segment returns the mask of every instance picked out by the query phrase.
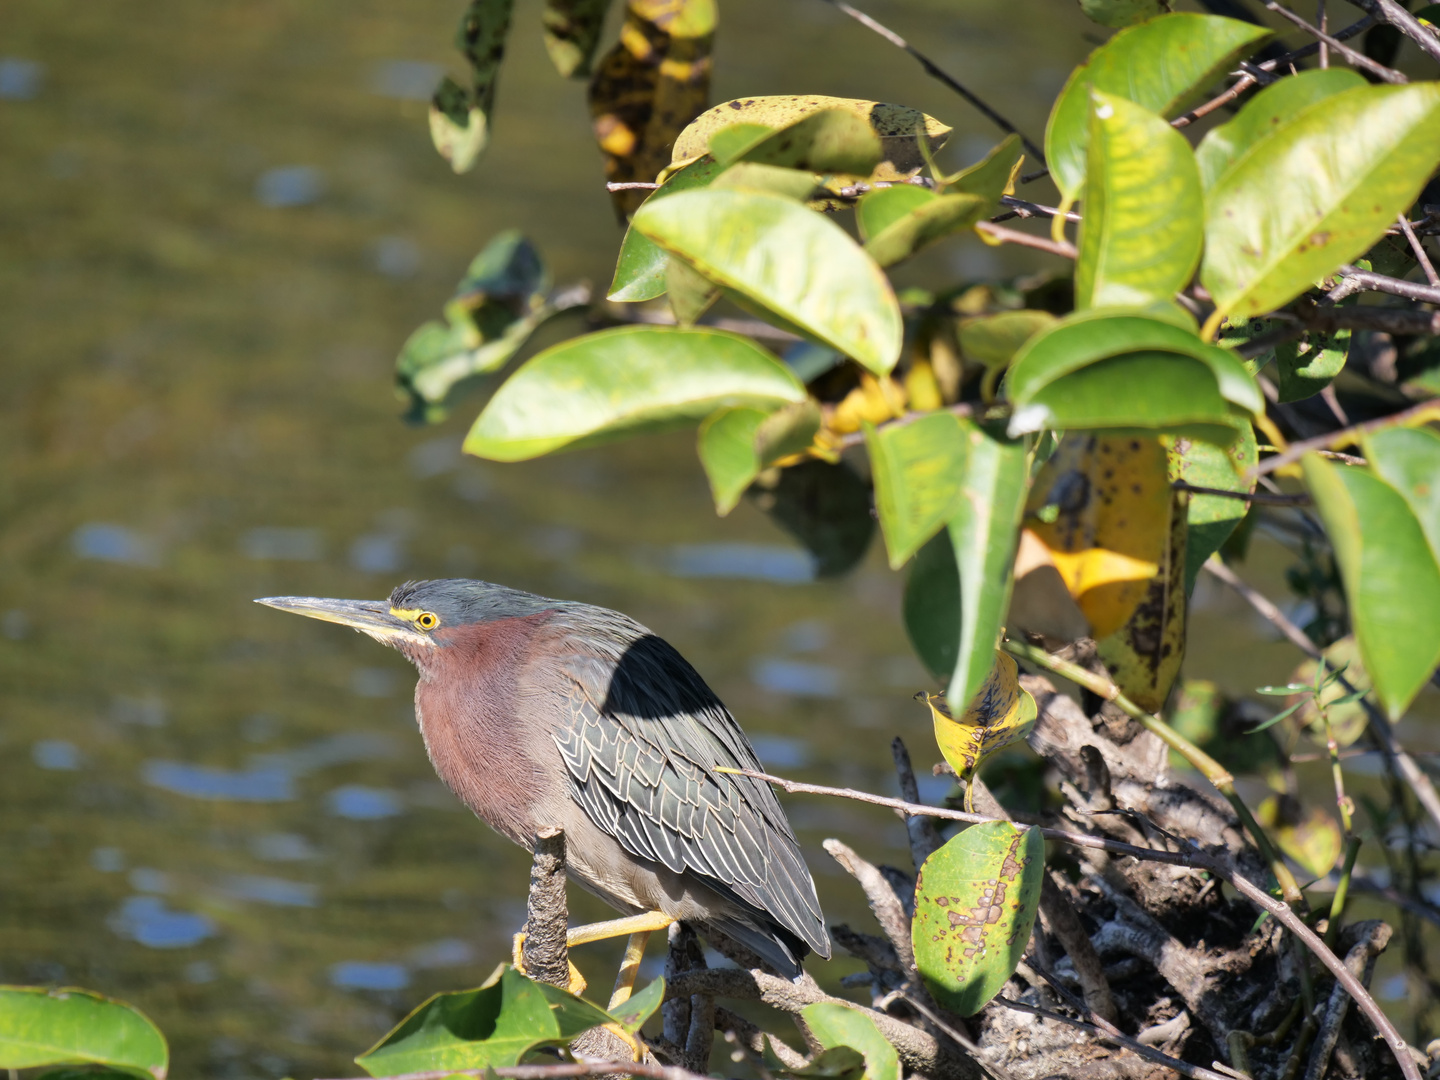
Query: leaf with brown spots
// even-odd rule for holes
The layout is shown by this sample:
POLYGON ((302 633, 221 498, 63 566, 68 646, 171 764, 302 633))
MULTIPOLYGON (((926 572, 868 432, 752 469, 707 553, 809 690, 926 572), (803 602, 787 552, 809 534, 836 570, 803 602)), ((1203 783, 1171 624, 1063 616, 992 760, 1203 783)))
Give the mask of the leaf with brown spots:
MULTIPOLYGON (((715 0, 630 0, 620 39, 600 63, 590 84, 589 98, 595 136, 606 158, 605 175, 612 182, 653 181, 670 162, 672 147, 682 130, 704 110, 709 92, 711 52, 716 21, 715 0)), ((612 192, 613 204, 622 219, 635 211, 646 196, 645 190, 612 192)))
POLYGON ((471 70, 471 87, 468 91, 447 76, 435 93, 430 110, 431 140, 457 173, 467 172, 487 147, 497 81, 510 25, 514 0, 471 0, 456 32, 455 44, 468 60, 471 70))
POLYGON ((1159 562, 1159 572, 1148 581, 1143 597, 1132 615, 1118 631, 1098 641, 1099 656, 1109 668, 1114 681, 1131 700, 1153 713, 1160 711, 1178 674, 1184 653, 1187 603, 1186 574, 1186 547, 1189 528, 1187 512, 1189 498, 1185 492, 1171 492, 1167 543, 1159 562))
POLYGON ((1030 941, 1044 873, 1044 840, 1037 828, 1018 828, 1009 822, 993 821, 965 828, 926 860, 917 879, 912 937, 917 969, 939 1004, 963 1016, 974 1015, 998 993, 1016 969, 1030 941))
POLYGON ((592 63, 610 0, 547 0, 542 17, 546 49, 558 72, 565 77, 586 77, 590 75, 592 63))
POLYGON ((1026 510, 1026 526, 1048 550, 1053 563, 1090 625, 1095 639, 1107 637, 1124 627, 1149 595, 1151 583, 1164 563, 1171 544, 1171 494, 1165 450, 1154 436, 1098 436, 1076 433, 1068 434, 1037 477, 1026 510))

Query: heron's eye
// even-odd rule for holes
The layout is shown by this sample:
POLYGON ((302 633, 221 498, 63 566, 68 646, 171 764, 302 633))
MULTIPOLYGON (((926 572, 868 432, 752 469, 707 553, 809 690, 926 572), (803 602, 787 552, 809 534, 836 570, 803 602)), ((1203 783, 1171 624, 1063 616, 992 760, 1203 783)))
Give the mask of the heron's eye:
POLYGON ((423 612, 415 619, 415 625, 422 630, 429 631, 436 627, 440 621, 439 617, 433 613, 429 612, 423 612))

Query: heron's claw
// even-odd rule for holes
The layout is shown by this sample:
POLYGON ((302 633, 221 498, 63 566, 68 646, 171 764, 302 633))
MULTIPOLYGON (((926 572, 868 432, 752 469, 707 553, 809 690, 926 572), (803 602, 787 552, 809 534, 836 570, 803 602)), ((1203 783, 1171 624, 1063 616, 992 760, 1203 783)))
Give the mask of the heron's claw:
MULTIPOLYGON (((514 969, 527 978, 531 977, 524 963, 523 948, 527 935, 523 930, 515 934, 512 941, 512 962, 514 969)), ((569 981, 565 989, 571 994, 578 997, 584 994, 588 984, 585 979, 573 962, 567 959, 569 970, 569 981)))

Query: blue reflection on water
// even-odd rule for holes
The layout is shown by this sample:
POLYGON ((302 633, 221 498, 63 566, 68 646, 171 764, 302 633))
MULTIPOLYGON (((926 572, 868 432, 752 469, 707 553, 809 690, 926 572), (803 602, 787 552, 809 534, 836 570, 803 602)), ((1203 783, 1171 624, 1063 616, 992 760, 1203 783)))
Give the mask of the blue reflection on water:
POLYGON ((221 887, 223 894, 233 899, 252 901, 279 906, 316 907, 319 901, 319 889, 312 884, 258 875, 235 875, 225 879, 221 887))
POLYGON ((348 785, 331 791, 328 798, 331 814, 355 820, 376 820, 398 815, 403 810, 397 794, 391 791, 356 785, 348 785))
POLYGON ((752 669, 752 678, 757 685, 766 690, 798 696, 830 698, 838 697, 841 692, 841 672, 836 668, 826 665, 779 659, 757 660, 752 669))
POLYGON ((178 794, 200 799, 251 802, 287 801, 295 797, 293 778, 287 770, 275 766, 254 768, 242 771, 227 770, 175 761, 152 760, 143 764, 142 773, 144 780, 153 786, 178 794))
POLYGON ((431 62, 401 59, 391 59, 379 63, 371 70, 370 85, 372 92, 383 96, 404 100, 429 101, 444 73, 443 66, 431 62))
POLYGON ((275 208, 293 207, 307 205, 318 200, 323 192, 323 178, 317 169, 307 166, 285 166, 270 169, 261 175, 257 182, 255 191, 256 197, 264 206, 275 208))
POLYGON ((216 930, 211 920, 202 914, 170 910, 160 898, 153 896, 135 896, 127 899, 107 921, 111 929, 148 947, 160 949, 189 947, 215 934, 216 930))
POLYGON ((60 740, 41 740, 36 742, 32 748, 32 758, 37 765, 45 769, 67 771, 77 770, 80 766, 80 755, 76 746, 68 741, 60 740))
POLYGON ((335 964, 330 969, 329 977, 332 985, 342 989, 373 990, 380 991, 404 989, 410 983, 409 971, 402 965, 394 963, 352 961, 335 964))
POLYGON ((803 766, 810 761, 810 749, 805 742, 799 739, 775 735, 758 735, 751 737, 751 743, 762 763, 768 769, 789 769, 803 766))
POLYGON ((0 99, 11 100, 29 100, 38 95, 43 81, 45 66, 39 62, 15 57, 2 57, 0 61, 0 99))
POLYGON ((404 562, 403 540, 392 534, 377 533, 362 536, 355 540, 350 549, 350 562, 354 568, 363 572, 378 574, 394 573, 400 569, 404 562))
POLYGON ((667 562, 669 572, 676 576, 694 578, 735 578, 789 584, 809 582, 815 578, 815 562, 808 553, 789 547, 748 543, 680 544, 671 549, 667 562))
POLYGON ((131 565, 154 567, 160 563, 158 546, 150 539, 127 527, 105 523, 89 523, 78 528, 72 536, 72 549, 78 557, 131 565))

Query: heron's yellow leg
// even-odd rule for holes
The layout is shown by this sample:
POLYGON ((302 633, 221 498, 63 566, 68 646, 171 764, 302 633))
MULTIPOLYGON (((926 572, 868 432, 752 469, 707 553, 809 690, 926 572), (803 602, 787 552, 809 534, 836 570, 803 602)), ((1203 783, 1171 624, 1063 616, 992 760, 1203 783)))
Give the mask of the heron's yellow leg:
POLYGON ((645 930, 631 934, 626 949, 607 1008, 612 1011, 627 1002, 632 995, 645 948, 653 931, 645 930))
MULTIPOLYGON (((514 968, 522 974, 529 976, 523 957, 523 946, 527 936, 526 932, 522 930, 514 935, 512 946, 512 961, 514 968)), ((573 962, 567 961, 569 965, 569 983, 566 988, 568 992, 576 996, 582 995, 587 987, 587 983, 583 976, 573 962)))
POLYGON ((650 932, 667 928, 677 920, 659 910, 573 928, 567 930, 567 946, 572 948, 577 945, 616 937, 650 932))

